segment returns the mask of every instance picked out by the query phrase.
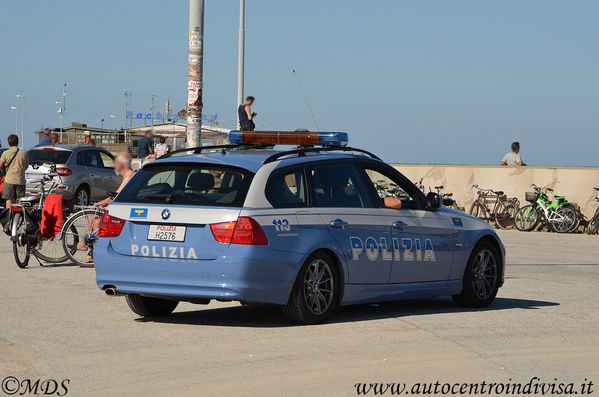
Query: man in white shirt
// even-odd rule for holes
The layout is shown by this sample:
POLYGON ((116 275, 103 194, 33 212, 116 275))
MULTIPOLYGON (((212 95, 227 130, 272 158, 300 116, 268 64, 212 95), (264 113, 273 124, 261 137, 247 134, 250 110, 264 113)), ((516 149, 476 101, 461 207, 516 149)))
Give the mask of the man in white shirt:
POLYGON ((522 160, 520 154, 519 155, 520 146, 519 142, 512 142, 511 147, 512 151, 506 154, 503 158, 500 163, 501 166, 527 166, 522 160))

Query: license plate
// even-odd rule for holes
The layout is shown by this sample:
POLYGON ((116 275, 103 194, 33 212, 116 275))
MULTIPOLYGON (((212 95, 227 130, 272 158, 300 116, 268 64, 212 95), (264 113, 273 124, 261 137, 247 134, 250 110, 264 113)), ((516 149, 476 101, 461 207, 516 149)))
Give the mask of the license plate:
POLYGON ((148 240, 161 241, 169 241, 182 242, 185 240, 186 228, 185 226, 163 225, 150 225, 147 238, 148 240))

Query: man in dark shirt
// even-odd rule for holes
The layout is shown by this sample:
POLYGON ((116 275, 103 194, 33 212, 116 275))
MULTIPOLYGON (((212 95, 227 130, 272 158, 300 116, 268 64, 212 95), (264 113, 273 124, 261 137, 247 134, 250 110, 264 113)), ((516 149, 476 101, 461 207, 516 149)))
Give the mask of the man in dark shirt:
POLYGON ((251 111, 251 106, 255 99, 253 96, 248 96, 244 102, 238 107, 238 115, 240 127, 240 130, 245 131, 252 131, 256 128, 253 120, 257 115, 257 113, 251 111))
POLYGON ((152 131, 146 131, 145 136, 139 140, 138 145, 137 157, 141 159, 142 165, 145 158, 149 155, 154 153, 153 144, 153 135, 152 131))

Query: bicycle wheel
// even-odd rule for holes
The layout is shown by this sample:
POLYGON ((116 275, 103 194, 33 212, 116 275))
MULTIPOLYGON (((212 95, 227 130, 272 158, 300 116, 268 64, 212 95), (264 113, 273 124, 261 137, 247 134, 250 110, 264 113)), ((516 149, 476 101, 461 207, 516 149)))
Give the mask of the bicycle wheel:
POLYGON ((39 259, 46 262, 51 263, 59 263, 67 261, 68 257, 63 247, 62 241, 62 237, 63 233, 61 232, 49 239, 45 239, 39 238, 36 246, 32 250, 33 255, 39 259))
POLYGON ((514 224, 517 229, 521 231, 530 231, 536 228, 539 223, 541 219, 541 215, 534 205, 528 205, 521 208, 516 214, 514 220, 514 224))
POLYGON ((555 232, 560 233, 568 233, 574 230, 579 222, 578 215, 576 210, 570 206, 565 206, 557 208, 556 212, 557 217, 553 219, 549 222, 551 227, 555 232))
POLYGON ((485 205, 479 201, 475 201, 472 205, 469 212, 470 214, 471 215, 481 219, 488 219, 487 212, 485 205))
POLYGON ((30 252, 28 242, 28 238, 26 232, 26 225, 21 214, 17 212, 13 214, 13 219, 11 225, 11 230, 16 230, 16 237, 13 243, 13 251, 15 260, 19 268, 27 268, 30 256, 30 252))
POLYGON ((495 222, 498 227, 505 230, 508 230, 513 228, 515 224, 515 217, 518 210, 515 206, 511 201, 502 201, 496 208, 495 218, 495 222))
POLYGON ((104 212, 93 209, 88 209, 77 212, 68 218, 63 228, 63 235, 62 242, 64 251, 68 257, 73 263, 83 267, 93 267, 93 252, 98 236, 98 227, 100 218, 104 212))
POLYGON ((599 213, 596 213, 590 221, 586 228, 586 233, 590 235, 598 234, 599 230, 599 213))

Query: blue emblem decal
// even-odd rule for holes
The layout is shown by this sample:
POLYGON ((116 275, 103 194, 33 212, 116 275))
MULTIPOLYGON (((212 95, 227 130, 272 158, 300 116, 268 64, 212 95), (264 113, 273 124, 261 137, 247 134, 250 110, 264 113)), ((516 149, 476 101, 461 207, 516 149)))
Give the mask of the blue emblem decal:
POLYGON ((171 213, 169 209, 164 209, 161 214, 162 219, 166 220, 167 219, 169 218, 171 213))
POLYGON ((454 226, 458 227, 462 227, 463 226, 462 221, 462 219, 460 218, 452 218, 454 226))
POLYGON ((130 217, 131 218, 147 218, 148 210, 147 208, 131 208, 130 217))

